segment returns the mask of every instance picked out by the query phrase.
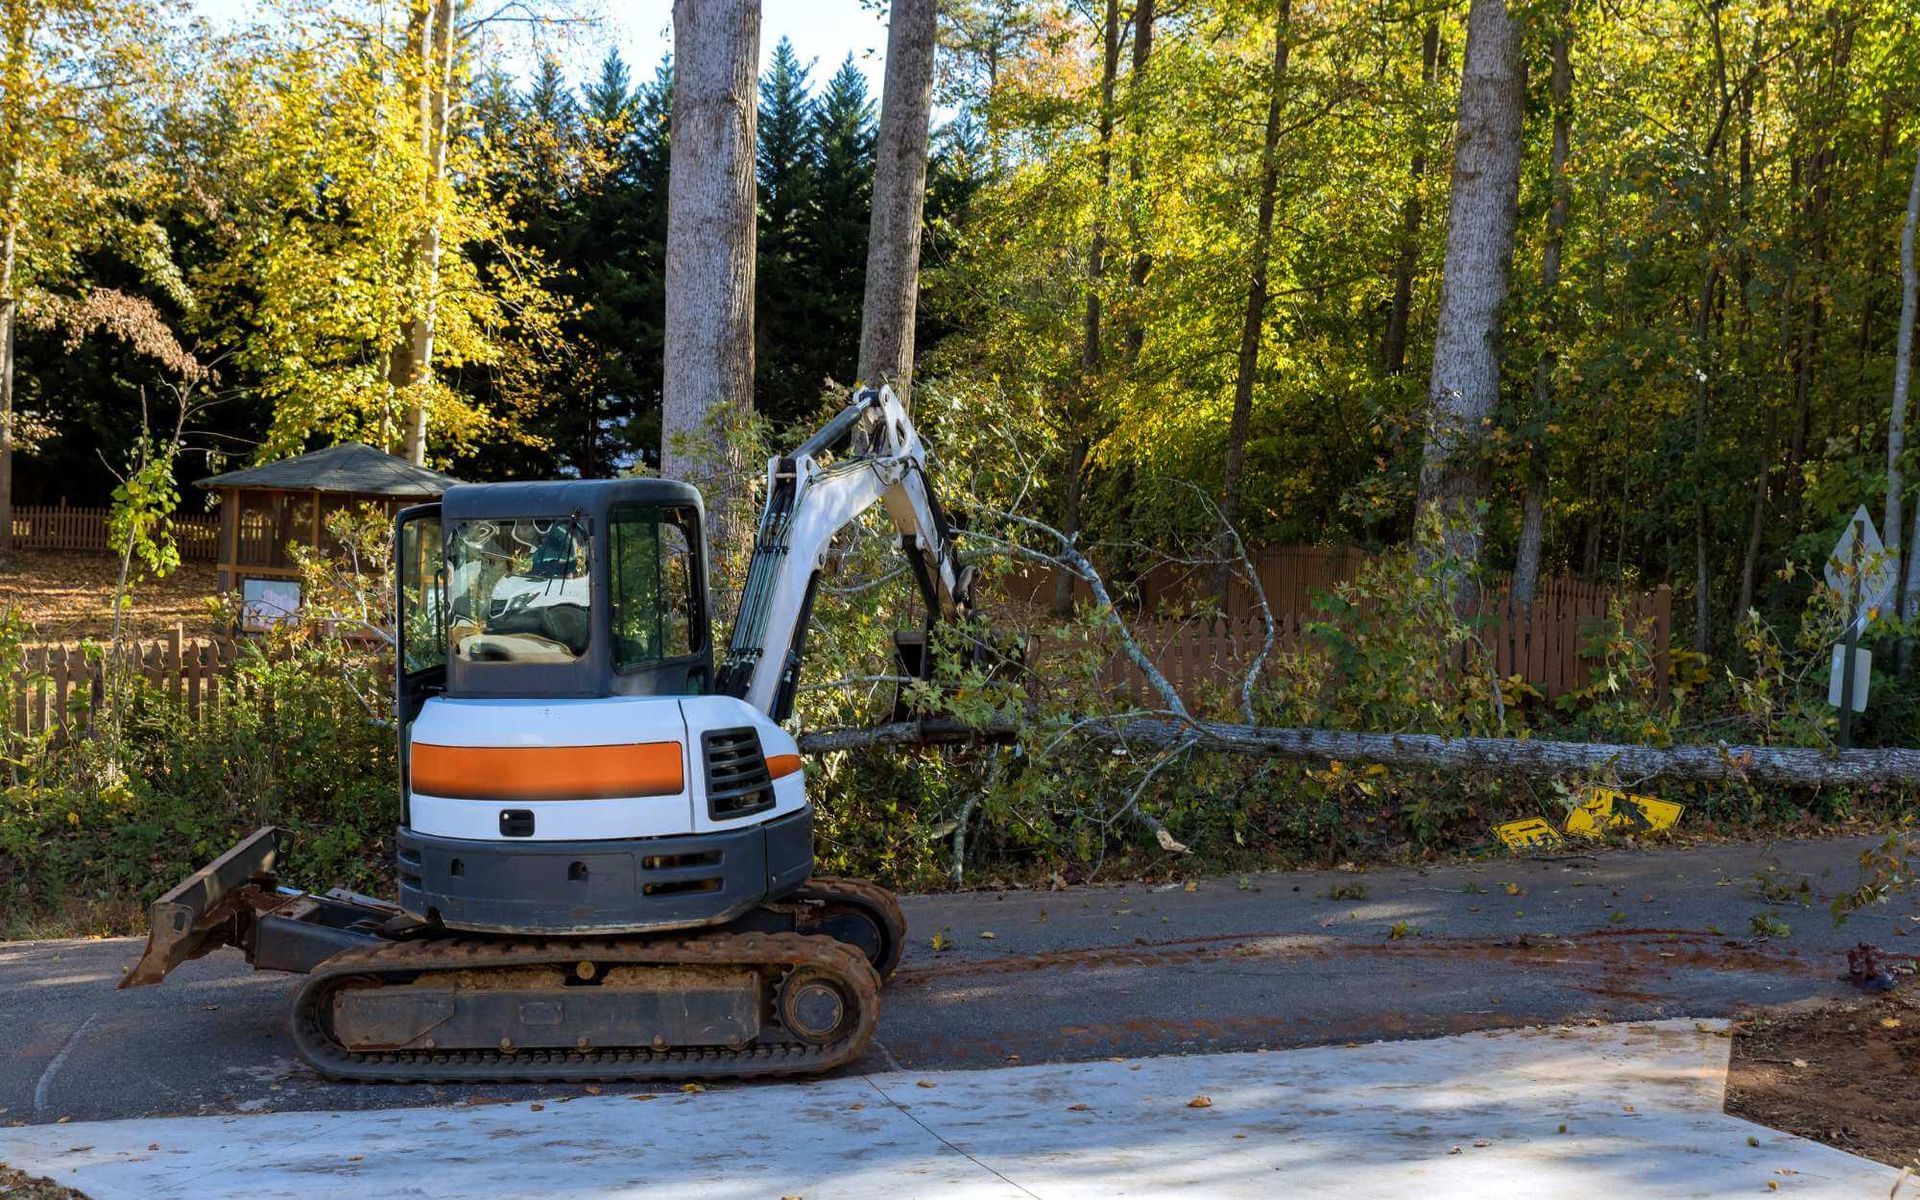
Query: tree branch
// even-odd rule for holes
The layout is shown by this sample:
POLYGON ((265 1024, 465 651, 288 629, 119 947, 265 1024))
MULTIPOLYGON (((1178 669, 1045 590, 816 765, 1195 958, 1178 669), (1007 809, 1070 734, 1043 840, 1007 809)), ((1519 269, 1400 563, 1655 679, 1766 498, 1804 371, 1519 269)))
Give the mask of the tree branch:
MULTIPOLYGON (((1662 748, 1619 744, 1362 732, 1250 725, 1200 720, 1167 715, 1082 718, 1072 723, 1074 734, 1104 743, 1124 743, 1166 751, 1190 740, 1196 749, 1291 760, 1373 762, 1392 767, 1526 778, 1580 775, 1809 787, 1920 783, 1920 749, 1858 749, 1832 752, 1806 748, 1713 744, 1662 748)), ((1004 719, 976 727, 949 717, 866 728, 823 730, 803 734, 798 740, 802 753, 815 754, 891 746, 1017 740, 1022 733, 1049 730, 1004 719)))

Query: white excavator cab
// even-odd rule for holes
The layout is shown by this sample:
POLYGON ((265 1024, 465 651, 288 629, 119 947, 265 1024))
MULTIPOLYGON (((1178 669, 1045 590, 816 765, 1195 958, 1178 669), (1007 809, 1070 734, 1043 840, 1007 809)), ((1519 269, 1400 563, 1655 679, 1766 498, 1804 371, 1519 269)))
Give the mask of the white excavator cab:
POLYGON ((558 935, 628 933, 719 924, 794 890, 812 874, 811 815, 795 740, 764 714, 735 697, 714 694, 702 499, 689 484, 655 479, 456 485, 436 504, 406 510, 397 521, 400 657, 407 667, 396 679, 404 805, 397 843, 400 906, 417 919, 467 931, 558 935))

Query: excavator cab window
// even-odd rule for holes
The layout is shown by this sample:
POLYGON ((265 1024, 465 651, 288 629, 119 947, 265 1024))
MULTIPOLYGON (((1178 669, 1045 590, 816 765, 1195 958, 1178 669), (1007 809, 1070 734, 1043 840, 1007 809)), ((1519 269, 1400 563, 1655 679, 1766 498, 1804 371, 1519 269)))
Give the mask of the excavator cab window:
POLYGON ((707 634, 705 618, 699 607, 698 515, 691 508, 650 504, 617 504, 610 514, 611 602, 614 670, 623 673, 697 655, 705 649, 707 634))
POLYGON ((444 673, 447 657, 444 552, 437 506, 409 513, 398 523, 399 647, 402 676, 417 676, 436 670, 444 673))
POLYGON ((454 526, 448 553, 450 640, 453 656, 471 662, 530 662, 564 665, 587 654, 593 596, 589 534, 578 521, 570 518, 523 518, 511 520, 469 520, 454 526))

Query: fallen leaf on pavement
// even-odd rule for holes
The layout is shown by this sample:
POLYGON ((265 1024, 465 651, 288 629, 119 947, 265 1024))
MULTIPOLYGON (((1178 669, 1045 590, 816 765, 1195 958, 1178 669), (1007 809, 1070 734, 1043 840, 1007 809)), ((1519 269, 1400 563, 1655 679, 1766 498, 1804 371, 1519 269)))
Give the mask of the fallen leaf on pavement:
POLYGON ((536 1102, 531 1104, 530 1105, 530 1110, 535 1112, 544 1111, 545 1105, 541 1103, 536 1102))
POLYGON ((933 1088, 937 1086, 934 1082, 925 1079, 917 1081, 916 1086, 923 1088, 933 1088))
POLYGON ((1078 1103, 1068 1106, 1067 1111, 1078 1112, 1088 1111, 1089 1106, 1083 1103, 1078 1103))
POLYGON ((996 940, 997 934, 990 930, 986 931, 981 931, 978 936, 983 939, 990 940, 996 940))
POLYGON ((706 1090, 704 1086, 698 1083, 691 1082, 680 1085, 680 1089, 683 1093, 690 1094, 696 1094, 704 1092, 706 1090))
POLYGON ((1203 1095, 1198 1095, 1188 1102, 1187 1107, 1192 1108, 1210 1108, 1213 1103, 1210 1097, 1203 1095))

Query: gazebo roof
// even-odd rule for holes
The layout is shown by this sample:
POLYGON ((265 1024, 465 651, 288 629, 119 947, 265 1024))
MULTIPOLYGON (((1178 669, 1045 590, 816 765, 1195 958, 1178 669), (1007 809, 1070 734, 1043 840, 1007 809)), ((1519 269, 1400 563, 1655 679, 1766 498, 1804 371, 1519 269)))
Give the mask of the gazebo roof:
POLYGON ((317 451, 199 480, 202 487, 272 489, 386 496, 437 496, 460 481, 446 474, 421 467, 358 442, 345 442, 317 451))

